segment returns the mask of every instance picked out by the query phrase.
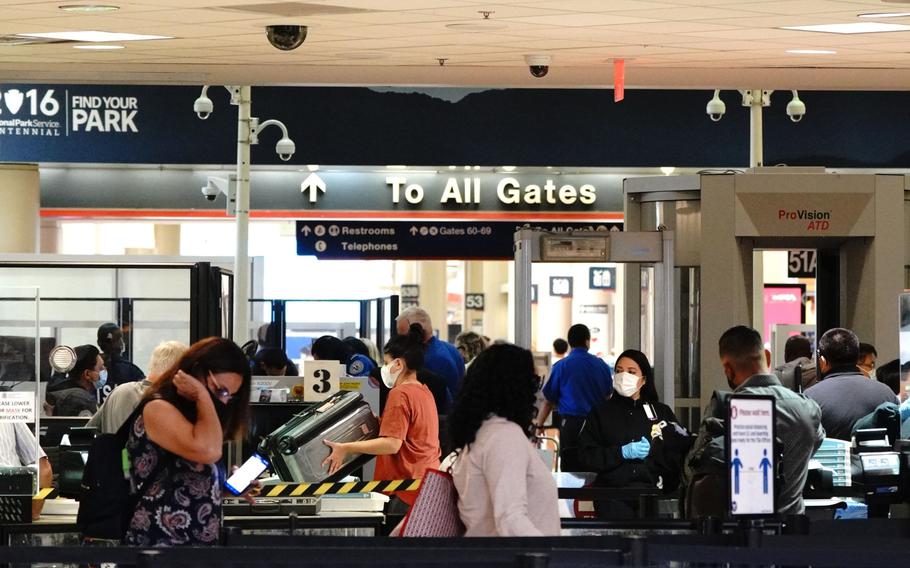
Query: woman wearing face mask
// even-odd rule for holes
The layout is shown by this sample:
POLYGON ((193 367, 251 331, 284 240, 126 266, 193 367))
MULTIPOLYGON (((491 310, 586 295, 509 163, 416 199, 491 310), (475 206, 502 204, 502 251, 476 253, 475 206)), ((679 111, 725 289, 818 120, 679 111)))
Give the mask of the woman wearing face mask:
MULTIPOLYGON (((384 364, 381 369, 381 380, 391 389, 381 420, 379 437, 372 440, 344 443, 324 442, 332 451, 323 464, 331 475, 338 470, 349 453, 377 455, 374 479, 378 480, 421 479, 427 468, 439 468, 440 451, 438 428, 438 417, 433 396, 428 388, 417 380, 417 374, 423 364, 425 348, 422 328, 416 324, 412 324, 407 335, 400 335, 388 342, 384 349, 384 364)), ((412 505, 417 492, 406 492, 397 496, 408 505, 412 505)))
POLYGON ((249 364, 241 349, 230 340, 212 337, 200 341, 191 346, 174 367, 164 372, 158 381, 148 389, 141 403, 141 413, 133 422, 127 444, 130 461, 130 480, 140 496, 124 540, 125 544, 136 546, 208 546, 217 544, 221 526, 221 503, 224 474, 219 466, 224 441, 233 438, 245 428, 249 403, 251 377, 249 364))
POLYGON ((75 348, 76 362, 73 368, 67 375, 67 379, 61 382, 54 390, 47 393, 47 402, 53 406, 53 416, 91 416, 97 411, 99 398, 98 393, 107 382, 107 371, 99 351, 94 345, 83 345, 75 348))
MULTIPOLYGON (((688 434, 678 426, 676 417, 671 409, 658 401, 651 364, 641 351, 627 350, 618 357, 613 378, 614 391, 611 397, 592 410, 579 436, 580 458, 587 471, 599 474, 594 485, 616 487, 675 487, 675 481, 666 479, 674 470, 678 472, 682 457, 688 434)), ((616 500, 595 503, 598 515, 611 517, 634 516, 637 500, 616 500)))

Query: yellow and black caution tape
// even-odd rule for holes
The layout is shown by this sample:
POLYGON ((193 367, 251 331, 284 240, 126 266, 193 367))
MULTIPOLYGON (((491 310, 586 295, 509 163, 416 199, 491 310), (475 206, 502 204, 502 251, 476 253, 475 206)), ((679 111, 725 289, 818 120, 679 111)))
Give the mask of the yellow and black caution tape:
POLYGON ((46 500, 51 499, 55 499, 59 498, 59 491, 55 488, 44 488, 39 490, 38 494, 33 497, 34 500, 39 500, 43 499, 46 500))
POLYGON ((368 493, 372 492, 387 493, 405 491, 417 491, 421 484, 421 480, 414 480, 395 480, 360 482, 338 483, 318 483, 280 484, 264 486, 261 495, 265 497, 287 497, 318 496, 330 494, 368 493))

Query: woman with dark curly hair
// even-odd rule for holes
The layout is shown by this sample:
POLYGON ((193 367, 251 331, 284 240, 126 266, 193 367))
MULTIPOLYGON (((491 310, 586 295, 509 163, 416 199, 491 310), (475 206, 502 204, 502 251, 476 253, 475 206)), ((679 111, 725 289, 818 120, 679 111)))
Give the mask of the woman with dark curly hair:
POLYGON ((493 345, 478 355, 467 372, 454 409, 449 418, 452 443, 458 455, 451 470, 457 491, 460 517, 466 528, 466 536, 557 536, 560 531, 557 491, 552 475, 530 442, 538 381, 531 352, 510 344, 493 345))

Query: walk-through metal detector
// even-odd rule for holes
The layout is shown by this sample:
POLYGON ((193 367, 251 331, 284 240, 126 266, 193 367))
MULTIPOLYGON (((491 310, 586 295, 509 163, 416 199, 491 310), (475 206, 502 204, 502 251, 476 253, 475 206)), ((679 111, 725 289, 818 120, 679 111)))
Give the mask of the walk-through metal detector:
POLYGON ((910 276, 910 178, 899 174, 831 173, 820 167, 773 167, 736 171, 706 172, 696 175, 628 178, 624 183, 626 231, 647 231, 663 225, 675 233, 677 279, 691 282, 694 293, 675 298, 677 312, 685 316, 687 308, 696 326, 682 328, 678 342, 698 345, 690 354, 680 356, 678 362, 695 370, 686 384, 686 373, 681 372, 677 404, 696 411, 708 402, 714 389, 727 389, 717 358, 717 342, 722 333, 731 326, 745 324, 761 329, 764 321, 762 295, 763 273, 761 250, 775 249, 817 249, 819 253, 816 281, 819 334, 832 327, 852 328, 862 340, 873 343, 884 361, 898 355, 898 298, 910 276))
MULTIPOLYGON (((531 307, 532 263, 621 263, 630 265, 628 272, 640 273, 639 266, 654 266, 655 280, 654 284, 655 294, 654 317, 659 324, 654 326, 654 352, 652 358, 655 371, 655 384, 663 402, 673 407, 675 395, 674 383, 675 359, 672 322, 676 320, 673 270, 674 264, 674 239, 672 231, 634 232, 604 231, 578 231, 550 232, 526 227, 515 232, 515 339, 517 344, 528 349, 531 345, 532 311, 531 307)), ((641 310, 626 310, 624 320, 625 329, 640 330, 641 310)), ((623 348, 637 348, 641 341, 640 333, 628 333, 623 348)))

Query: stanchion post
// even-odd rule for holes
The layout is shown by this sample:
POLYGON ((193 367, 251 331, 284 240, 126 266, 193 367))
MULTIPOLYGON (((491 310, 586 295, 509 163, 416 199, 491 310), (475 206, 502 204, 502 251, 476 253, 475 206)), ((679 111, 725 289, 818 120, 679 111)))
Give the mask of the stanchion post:
POLYGON ((720 518, 710 516, 701 518, 698 521, 698 531, 700 535, 707 536, 711 536, 720 534, 722 530, 722 522, 720 518))
POLYGON ((646 538, 640 535, 635 535, 627 537, 625 540, 628 544, 628 552, 626 558, 626 564, 630 566, 641 567, 647 565, 647 542, 646 538))
POLYGON ((292 536, 296 535, 298 515, 296 512, 292 512, 288 515, 289 529, 289 535, 292 536))

